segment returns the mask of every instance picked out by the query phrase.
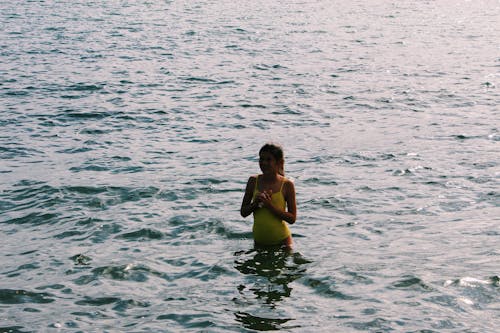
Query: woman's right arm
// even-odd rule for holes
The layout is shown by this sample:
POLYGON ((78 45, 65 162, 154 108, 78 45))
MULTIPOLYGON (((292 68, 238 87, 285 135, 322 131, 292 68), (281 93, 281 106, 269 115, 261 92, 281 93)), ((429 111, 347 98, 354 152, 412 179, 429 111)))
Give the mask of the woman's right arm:
POLYGON ((253 191, 255 187, 256 177, 251 176, 249 179, 246 186, 245 192, 241 206, 240 211, 240 213, 242 217, 246 217, 254 212, 258 207, 258 202, 254 201, 252 203, 253 191))

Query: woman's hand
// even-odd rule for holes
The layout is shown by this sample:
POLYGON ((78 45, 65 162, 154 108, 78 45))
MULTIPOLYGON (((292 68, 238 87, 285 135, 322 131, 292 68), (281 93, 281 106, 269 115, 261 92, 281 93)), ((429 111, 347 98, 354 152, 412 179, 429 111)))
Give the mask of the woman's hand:
POLYGON ((263 206, 269 208, 272 206, 272 199, 271 201, 272 194, 272 190, 267 190, 269 191, 265 191, 258 194, 257 198, 256 198, 259 203, 259 207, 261 203, 262 205, 263 206))

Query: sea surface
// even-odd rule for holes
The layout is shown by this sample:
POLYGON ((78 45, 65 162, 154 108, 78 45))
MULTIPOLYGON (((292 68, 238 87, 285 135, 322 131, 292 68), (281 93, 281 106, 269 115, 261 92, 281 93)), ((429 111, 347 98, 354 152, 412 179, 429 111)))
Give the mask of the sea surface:
POLYGON ((500 4, 499 0, 413 1, 260 0, 252 1, 80 0, 0 1, 0 332, 438 332, 497 333, 500 325, 500 4), (268 141, 280 143, 285 148, 287 176, 295 182, 298 205, 298 222, 291 227, 295 243, 293 251, 253 247, 251 217, 241 218, 239 210, 247 178, 258 173, 258 149, 268 141))

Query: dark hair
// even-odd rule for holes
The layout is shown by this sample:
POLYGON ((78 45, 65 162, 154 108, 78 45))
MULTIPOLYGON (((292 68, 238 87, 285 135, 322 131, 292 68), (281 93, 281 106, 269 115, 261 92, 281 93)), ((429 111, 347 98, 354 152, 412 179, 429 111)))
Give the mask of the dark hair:
POLYGON ((259 155, 263 152, 267 152, 271 154, 276 160, 276 161, 280 161, 283 163, 278 171, 280 175, 284 176, 284 153, 282 147, 276 144, 270 143, 266 143, 259 151, 259 155))

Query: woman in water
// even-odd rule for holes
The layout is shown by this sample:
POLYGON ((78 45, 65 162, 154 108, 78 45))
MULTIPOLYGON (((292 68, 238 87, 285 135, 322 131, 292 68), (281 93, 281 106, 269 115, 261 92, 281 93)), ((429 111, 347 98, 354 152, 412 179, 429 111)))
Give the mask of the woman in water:
POLYGON ((258 245, 280 245, 291 248, 292 244, 292 240, 291 233, 287 224, 294 224, 296 220, 296 203, 294 183, 284 177, 284 156, 282 148, 273 144, 266 144, 259 150, 259 164, 262 174, 250 177, 247 184, 240 211, 241 215, 245 217, 253 213, 254 218, 253 231, 254 242, 258 245))

